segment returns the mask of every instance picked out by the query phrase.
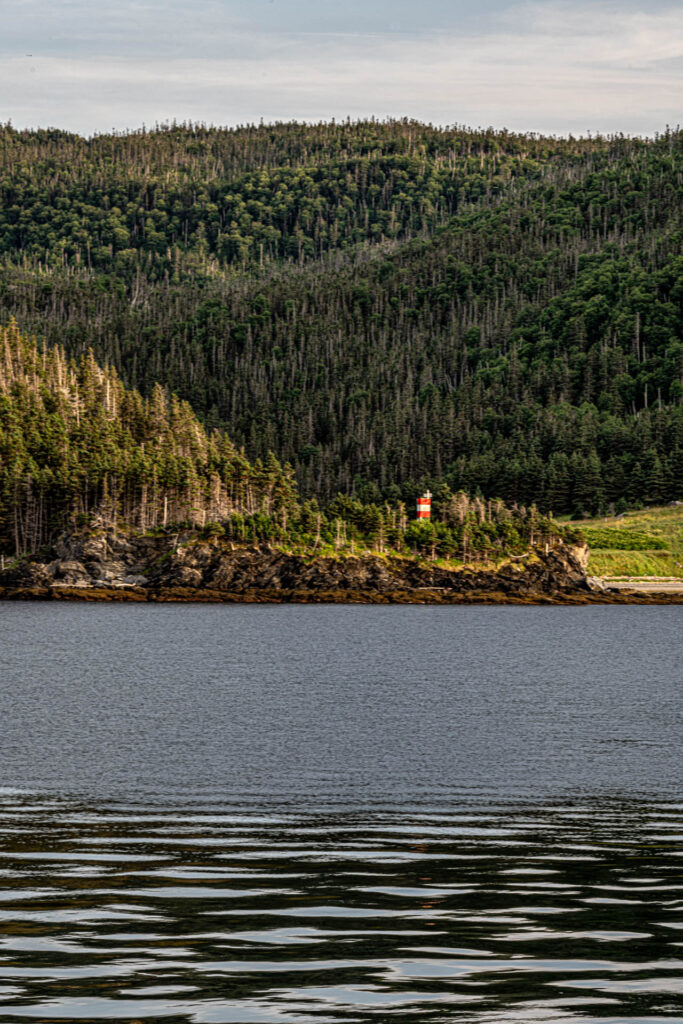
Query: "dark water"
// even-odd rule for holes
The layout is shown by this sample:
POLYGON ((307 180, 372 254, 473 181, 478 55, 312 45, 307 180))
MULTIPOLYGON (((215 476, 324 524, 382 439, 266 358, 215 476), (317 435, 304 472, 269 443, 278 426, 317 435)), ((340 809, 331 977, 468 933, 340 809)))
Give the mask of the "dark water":
POLYGON ((0 604, 0 1021, 337 1022, 683 1022, 683 837, 681 608, 422 608, 163 606, 139 607, 0 604))

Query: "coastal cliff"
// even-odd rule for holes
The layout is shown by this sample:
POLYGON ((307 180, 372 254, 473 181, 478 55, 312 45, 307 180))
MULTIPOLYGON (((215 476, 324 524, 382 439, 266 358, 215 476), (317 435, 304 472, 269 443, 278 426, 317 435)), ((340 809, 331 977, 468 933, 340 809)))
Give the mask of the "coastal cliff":
POLYGON ((413 602, 444 603, 483 601, 506 603, 580 603, 596 596, 586 575, 587 548, 560 543, 532 550, 495 568, 448 568, 426 560, 374 553, 337 557, 293 554, 267 545, 237 546, 220 538, 205 539, 193 534, 126 535, 113 531, 63 533, 51 550, 20 559, 0 573, 0 597, 99 600, 151 600, 408 603, 413 602))

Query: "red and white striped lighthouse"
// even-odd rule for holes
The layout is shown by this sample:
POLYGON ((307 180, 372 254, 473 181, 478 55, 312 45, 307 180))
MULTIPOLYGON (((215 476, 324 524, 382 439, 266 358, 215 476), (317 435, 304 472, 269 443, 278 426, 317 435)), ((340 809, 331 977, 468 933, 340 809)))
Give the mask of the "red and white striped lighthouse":
POLYGON ((431 502, 432 494, 428 489, 424 495, 417 498, 417 518, 430 520, 431 516, 431 502))

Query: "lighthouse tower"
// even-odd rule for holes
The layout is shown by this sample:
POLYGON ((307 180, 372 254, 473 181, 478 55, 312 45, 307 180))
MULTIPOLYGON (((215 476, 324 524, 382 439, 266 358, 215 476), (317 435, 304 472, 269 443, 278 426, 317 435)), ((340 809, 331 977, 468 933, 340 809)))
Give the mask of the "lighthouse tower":
POLYGON ((417 518, 429 520, 431 519, 431 502, 432 494, 428 489, 423 496, 417 499, 417 518))

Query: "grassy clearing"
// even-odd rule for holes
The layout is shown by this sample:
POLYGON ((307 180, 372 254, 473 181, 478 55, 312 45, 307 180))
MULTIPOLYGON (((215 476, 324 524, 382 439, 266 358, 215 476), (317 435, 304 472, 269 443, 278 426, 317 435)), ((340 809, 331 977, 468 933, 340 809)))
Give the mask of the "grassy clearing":
POLYGON ((604 546, 591 546, 588 573, 597 576, 615 577, 622 576, 670 576, 683 578, 683 506, 673 507, 665 506, 627 513, 619 518, 609 517, 587 520, 573 524, 583 529, 590 541, 592 536, 604 546), (653 538, 655 542, 650 550, 641 549, 643 535, 653 538), (619 550, 627 546, 637 550, 619 550))

